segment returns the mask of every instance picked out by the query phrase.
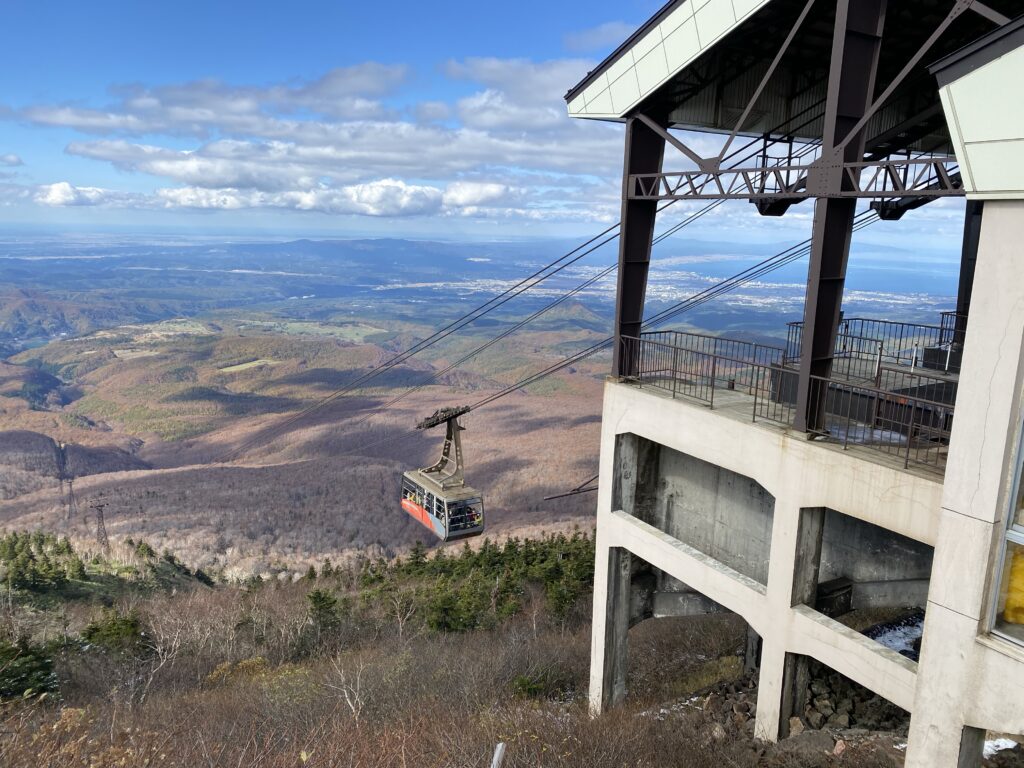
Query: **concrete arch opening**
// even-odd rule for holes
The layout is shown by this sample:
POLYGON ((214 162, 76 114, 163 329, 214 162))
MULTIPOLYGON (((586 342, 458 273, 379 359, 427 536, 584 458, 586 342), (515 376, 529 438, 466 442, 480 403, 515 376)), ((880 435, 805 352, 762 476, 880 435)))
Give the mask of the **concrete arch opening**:
POLYGON ((933 547, 876 525, 825 507, 800 509, 793 583, 793 606, 804 605, 915 661, 923 625, 934 553, 933 547))
MULTIPOLYGON (((622 434, 617 437, 616 461, 619 468, 613 493, 613 508, 622 510, 760 584, 767 585, 775 502, 775 497, 756 480, 633 434, 622 434)), ((666 600, 670 602, 691 591, 685 584, 669 577, 658 580, 657 592, 667 594, 666 600)))

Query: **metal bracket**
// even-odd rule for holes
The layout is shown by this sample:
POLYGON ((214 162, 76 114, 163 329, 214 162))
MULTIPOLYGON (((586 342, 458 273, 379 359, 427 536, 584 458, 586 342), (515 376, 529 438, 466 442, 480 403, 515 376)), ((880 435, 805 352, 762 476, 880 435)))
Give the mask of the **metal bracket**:
POLYGON ((436 411, 433 415, 417 424, 417 429, 426 429, 446 423, 446 437, 440 458, 433 466, 419 469, 424 475, 431 476, 444 489, 464 487, 464 467, 460 433, 465 430, 458 422, 459 416, 469 412, 471 408, 465 406, 456 408, 447 408, 436 411))

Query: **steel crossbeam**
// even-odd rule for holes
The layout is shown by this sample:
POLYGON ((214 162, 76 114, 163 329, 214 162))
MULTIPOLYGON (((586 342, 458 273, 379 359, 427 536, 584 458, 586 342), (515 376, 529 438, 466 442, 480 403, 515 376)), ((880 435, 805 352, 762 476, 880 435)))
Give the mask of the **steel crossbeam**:
POLYGON ((926 158, 847 163, 841 166, 841 173, 846 183, 839 185, 826 183, 828 174, 832 169, 823 159, 809 165, 785 165, 750 168, 706 170, 630 175, 627 195, 633 200, 748 200, 753 199, 862 198, 943 197, 964 195, 957 161, 952 158, 926 158))

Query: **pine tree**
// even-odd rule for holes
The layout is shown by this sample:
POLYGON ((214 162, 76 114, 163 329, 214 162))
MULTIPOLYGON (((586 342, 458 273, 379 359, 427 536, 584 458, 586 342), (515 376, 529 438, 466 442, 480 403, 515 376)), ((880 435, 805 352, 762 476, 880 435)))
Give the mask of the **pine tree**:
POLYGON ((426 562, 426 549, 422 542, 417 540, 410 551, 407 568, 408 572, 415 574, 420 573, 423 569, 426 562))
POLYGON ((87 575, 83 561, 77 556, 73 556, 67 561, 66 568, 66 574, 68 579, 83 581, 87 579, 87 575))
POLYGON ((310 620, 319 633, 336 627, 340 622, 340 618, 337 599, 329 590, 315 589, 307 594, 307 600, 309 604, 309 616, 310 620))

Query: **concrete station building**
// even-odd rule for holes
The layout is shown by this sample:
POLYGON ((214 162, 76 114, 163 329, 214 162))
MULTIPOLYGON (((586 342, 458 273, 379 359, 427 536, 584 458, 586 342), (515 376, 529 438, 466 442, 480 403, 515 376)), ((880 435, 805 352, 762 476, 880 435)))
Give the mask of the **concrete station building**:
POLYGON ((808 664, 814 659, 911 713, 906 765, 925 768, 978 765, 986 733, 1024 734, 1024 107, 1024 20, 1018 0, 673 0, 566 95, 570 116, 626 123, 614 371, 604 391, 590 700, 595 711, 615 705, 625 697, 629 627, 643 619, 726 610, 742 616, 750 628, 748 654, 759 679, 756 734, 770 740, 786 737, 792 717, 806 713, 808 664), (795 206, 813 207, 804 314, 778 346, 652 329, 643 322, 647 277, 658 209, 674 201, 749 200, 752 215, 783 216, 795 206), (905 213, 943 197, 966 197, 959 291, 956 309, 922 325, 842 314, 843 287, 852 237, 869 218, 896 229, 905 213), (919 659, 907 658, 841 623, 846 610, 915 605, 926 613, 919 659), (685 130, 707 132, 722 149, 712 157, 697 151, 685 130))

